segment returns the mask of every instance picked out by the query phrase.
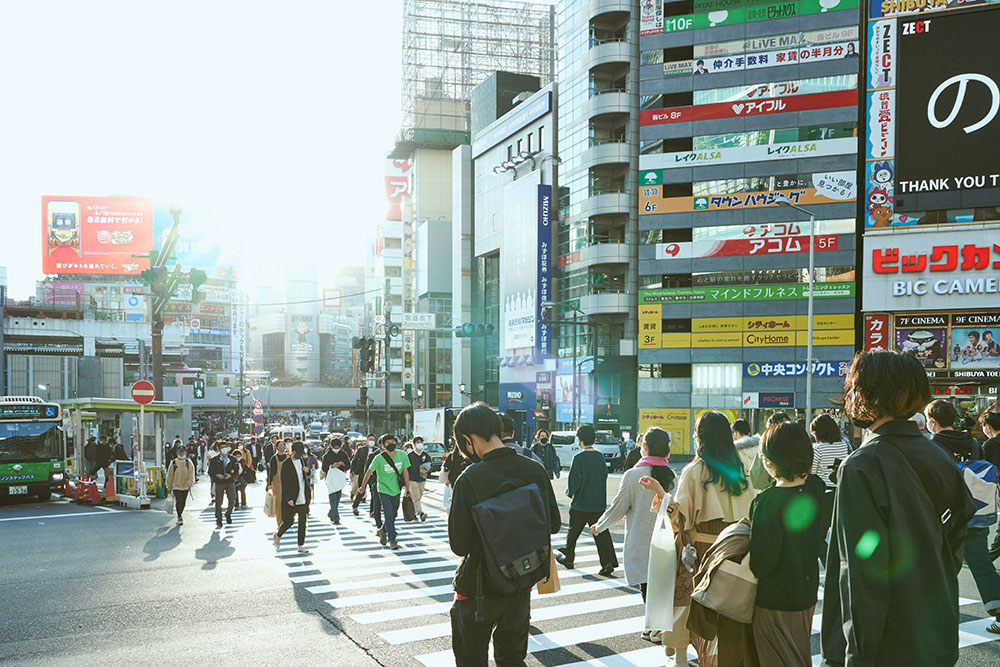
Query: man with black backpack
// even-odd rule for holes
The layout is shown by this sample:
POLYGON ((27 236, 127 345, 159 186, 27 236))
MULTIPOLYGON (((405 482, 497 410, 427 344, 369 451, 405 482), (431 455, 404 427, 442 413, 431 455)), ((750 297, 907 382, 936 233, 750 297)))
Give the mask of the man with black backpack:
POLYGON ((451 616, 453 650, 458 665, 486 665, 489 643, 493 638, 495 662, 498 666, 523 665, 527 652, 530 612, 530 589, 548 575, 551 557, 550 535, 559 532, 561 524, 559 510, 547 473, 541 465, 505 446, 501 439, 501 420, 487 404, 480 402, 463 409, 454 422, 455 449, 474 463, 455 480, 449 520, 449 541, 452 551, 463 558, 453 582, 456 594, 451 616))

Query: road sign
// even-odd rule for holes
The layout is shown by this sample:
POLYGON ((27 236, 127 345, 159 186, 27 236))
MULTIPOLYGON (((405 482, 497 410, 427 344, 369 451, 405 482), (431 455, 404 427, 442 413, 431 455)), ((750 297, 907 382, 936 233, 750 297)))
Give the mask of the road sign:
POLYGON ((255 413, 252 418, 255 423, 258 424, 262 424, 263 422, 263 415, 259 413, 255 413))
POLYGON ((403 313, 401 326, 405 330, 432 330, 436 328, 436 313, 403 313))
POLYGON ((134 401, 142 406, 150 403, 155 399, 155 388, 153 384, 144 380, 140 380, 133 385, 131 389, 131 395, 134 401))
POLYGON ((255 424, 253 428, 253 431, 255 435, 259 436, 263 434, 264 427, 260 424, 255 424))
POLYGON ((260 400, 254 400, 253 404, 253 408, 256 410, 262 410, 263 408, 263 402, 260 400))

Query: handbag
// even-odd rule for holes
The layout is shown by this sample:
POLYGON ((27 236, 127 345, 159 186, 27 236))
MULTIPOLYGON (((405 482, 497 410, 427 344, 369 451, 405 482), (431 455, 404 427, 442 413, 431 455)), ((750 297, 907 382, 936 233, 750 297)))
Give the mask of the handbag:
POLYGON ((452 488, 450 484, 445 486, 443 494, 443 498, 442 503, 446 510, 450 508, 452 493, 452 488))
POLYGON ((173 515, 175 510, 175 502, 172 493, 168 493, 165 500, 164 507, 164 511, 169 515, 173 515))
POLYGON ((650 545, 645 611, 645 629, 653 631, 672 630, 674 623, 674 595, 676 580, 680 576, 677 570, 677 558, 673 528, 668 513, 669 497, 661 503, 655 522, 650 545))
POLYGON ((269 490, 265 495, 264 506, 264 512, 267 517, 275 517, 275 510, 274 505, 275 501, 274 496, 269 490))
POLYGON ((723 560, 719 566, 705 578, 702 582, 691 594, 691 598, 707 608, 725 617, 737 622, 747 624, 752 622, 756 599, 757 581, 749 566, 750 557, 749 553, 738 563, 728 559, 723 560))
POLYGON ((537 590, 540 595, 551 594, 558 592, 561 588, 554 553, 550 546, 550 564, 548 576, 537 583, 537 590))

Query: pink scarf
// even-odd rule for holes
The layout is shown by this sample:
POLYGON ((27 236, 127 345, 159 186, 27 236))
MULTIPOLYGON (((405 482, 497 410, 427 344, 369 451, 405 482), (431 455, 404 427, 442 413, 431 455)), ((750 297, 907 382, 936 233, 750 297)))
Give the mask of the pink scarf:
POLYGON ((669 461, 667 457, 644 456, 636 463, 636 467, 641 466, 669 466, 669 461))

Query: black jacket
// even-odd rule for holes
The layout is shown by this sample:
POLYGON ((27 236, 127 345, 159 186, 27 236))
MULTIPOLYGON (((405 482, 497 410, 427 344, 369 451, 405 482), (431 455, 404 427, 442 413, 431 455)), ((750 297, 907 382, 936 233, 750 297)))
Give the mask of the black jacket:
POLYGON ((369 458, 369 447, 365 444, 359 446, 356 451, 352 460, 350 470, 353 475, 362 477, 367 469, 367 464, 370 463, 369 458))
POLYGON ((933 435, 931 439, 945 450, 955 461, 976 460, 981 458, 979 442, 966 431, 953 429, 940 431, 933 435))
POLYGON ((112 448, 105 442, 97 444, 96 451, 96 457, 95 461, 98 466, 105 467, 109 466, 112 459, 112 448))
POLYGON ((263 446, 262 453, 263 460, 265 463, 269 463, 275 454, 275 449, 274 445, 269 442, 263 446))
POLYGON ((241 469, 238 461, 232 456, 228 456, 228 463, 224 463, 223 458, 221 454, 212 459, 209 464, 208 473, 214 483, 221 484, 235 483, 240 475, 241 469), (227 474, 231 475, 231 479, 219 479, 219 474, 227 474))
POLYGON ((1000 435, 983 442, 982 449, 982 457, 1000 469, 1000 435))
POLYGON ((960 569, 968 521, 974 515, 974 505, 958 468, 944 451, 921 434, 915 422, 897 419, 876 428, 861 446, 840 464, 831 538, 827 561, 822 624, 823 665, 866 666, 936 667, 955 664, 958 659, 958 573, 960 569), (952 512, 942 525, 943 507, 952 512))
POLYGON ((550 532, 554 534, 559 532, 561 524, 559 509, 547 473, 541 465, 532 459, 517 454, 513 449, 505 447, 488 452, 481 462, 469 466, 455 482, 448 522, 449 544, 455 554, 464 557, 457 570, 454 581, 454 590, 465 597, 474 597, 476 590, 476 576, 482 556, 482 544, 472 513, 472 507, 482 501, 514 489, 533 483, 538 485, 549 506, 550 532))
POLYGON ((113 452, 113 460, 129 460, 129 457, 125 451, 124 447, 120 443, 116 443, 113 452))
POLYGON ((460 454, 456 445, 445 459, 443 466, 443 470, 447 477, 448 483, 453 486, 458 478, 472 463, 460 454))
POLYGON ((282 503, 283 507, 288 507, 287 502, 289 500, 296 501, 299 494, 300 484, 304 484, 305 494, 305 505, 309 505, 311 501, 312 490, 308 480, 308 473, 303 461, 303 466, 302 477, 298 476, 291 458, 289 456, 280 466, 279 471, 281 482, 282 503))
POLYGON ((342 448, 336 453, 332 448, 328 448, 324 454, 322 460, 322 471, 327 474, 332 464, 339 462, 343 464, 340 469, 346 473, 349 469, 351 465, 351 461, 349 456, 346 451, 342 448))

